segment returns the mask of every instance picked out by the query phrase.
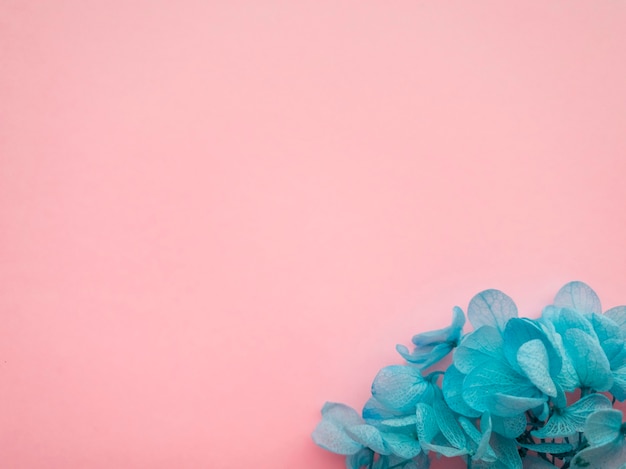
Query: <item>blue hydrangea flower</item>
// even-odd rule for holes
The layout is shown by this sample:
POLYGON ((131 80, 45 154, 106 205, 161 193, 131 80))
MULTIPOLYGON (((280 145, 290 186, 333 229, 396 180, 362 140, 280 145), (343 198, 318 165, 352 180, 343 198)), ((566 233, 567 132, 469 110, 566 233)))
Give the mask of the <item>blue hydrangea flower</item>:
POLYGON ((384 367, 376 376, 371 387, 372 396, 363 407, 362 414, 343 404, 327 403, 322 410, 322 419, 313 433, 314 442, 326 449, 346 456, 346 469, 421 469, 430 467, 429 455, 463 458, 472 469, 594 469, 626 469, 626 423, 622 423, 622 413, 611 408, 616 400, 626 400, 626 306, 619 306, 602 313, 600 299, 589 286, 581 282, 570 282, 559 290, 552 305, 545 307, 539 320, 520 318, 513 300, 499 290, 486 290, 472 298, 466 313, 475 330, 463 335, 465 316, 460 308, 454 307, 452 324, 444 329, 417 334, 413 338, 414 351, 400 345, 396 348, 408 363, 384 367), (437 364, 453 350, 452 361, 445 370, 437 369, 424 376, 424 370, 437 364))
POLYGON ((409 352, 409 349, 403 345, 397 345, 396 349, 407 361, 416 365, 421 369, 425 369, 437 363, 451 352, 459 343, 465 321, 465 316, 463 312, 458 306, 453 309, 453 317, 451 325, 442 329, 415 335, 412 339, 414 346, 413 352, 409 352))
POLYGON ((477 295, 470 303, 468 316, 477 330, 465 337, 455 352, 451 379, 444 378, 444 393, 449 404, 459 412, 474 416, 467 412, 466 405, 478 413, 489 411, 492 415, 502 417, 515 417, 529 409, 544 408, 549 398, 563 397, 563 391, 555 380, 561 370, 562 360, 546 334, 537 322, 517 317, 517 308, 511 299, 500 291, 488 290, 477 295))

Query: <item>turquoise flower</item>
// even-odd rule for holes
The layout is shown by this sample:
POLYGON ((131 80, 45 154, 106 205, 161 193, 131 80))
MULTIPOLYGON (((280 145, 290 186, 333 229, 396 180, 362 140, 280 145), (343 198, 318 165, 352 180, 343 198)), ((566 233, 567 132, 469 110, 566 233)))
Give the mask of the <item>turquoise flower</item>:
POLYGON ((444 393, 449 404, 459 412, 471 417, 476 413, 470 413, 466 407, 477 413, 489 411, 492 415, 500 417, 513 417, 532 409, 540 409, 541 413, 549 398, 563 397, 563 392, 554 379, 560 372, 563 361, 546 334, 536 321, 518 318, 516 306, 510 298, 503 293, 495 290, 488 290, 477 295, 471 300, 467 315, 478 330, 464 338, 454 354, 454 368, 450 377, 444 378, 444 393))
POLYGON ((346 456, 346 469, 423 469, 429 467, 431 457, 463 458, 471 469, 626 469, 626 423, 622 423, 622 412, 613 409, 614 400, 626 401, 626 306, 619 306, 602 313, 600 299, 589 286, 581 282, 570 282, 558 291, 553 304, 545 307, 539 320, 520 318, 514 300, 498 290, 486 290, 471 298, 466 314, 475 330, 464 335, 465 314, 455 306, 451 325, 443 329, 414 335, 412 351, 401 345, 396 348, 408 363, 383 367, 372 380, 371 395, 360 413, 344 404, 326 403, 322 410, 322 419, 312 434, 314 442, 327 450, 346 456), (445 367, 439 362, 452 352, 452 362, 445 367), (423 371, 433 367, 428 375, 423 371))

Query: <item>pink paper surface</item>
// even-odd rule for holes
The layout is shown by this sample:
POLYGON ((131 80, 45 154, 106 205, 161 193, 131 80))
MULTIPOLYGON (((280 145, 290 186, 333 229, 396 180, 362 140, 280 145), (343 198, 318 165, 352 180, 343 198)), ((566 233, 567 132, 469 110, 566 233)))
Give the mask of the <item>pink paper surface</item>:
POLYGON ((524 315, 535 316, 565 281, 582 279, 596 289, 607 308, 626 301, 626 27, 626 1, 435 2, 247 1, 0 1, 0 461, 10 469, 343 468, 343 460, 314 446, 310 437, 325 399, 362 406, 378 368, 401 361, 393 348, 416 333, 447 324, 454 304, 465 308, 473 293, 495 287, 513 296, 524 315))

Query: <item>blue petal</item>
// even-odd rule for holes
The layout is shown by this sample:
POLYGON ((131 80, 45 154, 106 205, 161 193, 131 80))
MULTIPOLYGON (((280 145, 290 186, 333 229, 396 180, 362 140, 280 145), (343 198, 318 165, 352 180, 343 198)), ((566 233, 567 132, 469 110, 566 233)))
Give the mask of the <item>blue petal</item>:
POLYGON ((406 346, 400 344, 396 346, 397 352, 408 362, 418 365, 419 369, 425 369, 433 365, 438 362, 450 353, 454 347, 452 343, 443 342, 434 346, 415 347, 413 352, 410 352, 406 346))
POLYGON ((509 417, 511 417, 530 409, 540 406, 544 407, 547 399, 547 396, 533 397, 517 396, 501 393, 495 393, 489 403, 488 409, 495 415, 509 417))
POLYGON ((424 380, 419 370, 414 367, 399 365, 393 365, 381 369, 375 378, 372 387, 372 395, 382 404, 392 410, 398 411, 402 412, 412 410, 417 403, 422 399, 428 396, 429 392, 432 392, 431 385, 424 380))
POLYGON ((362 420, 355 410, 342 404, 334 403, 326 403, 322 409, 322 419, 313 432, 312 437, 315 443, 321 447, 336 454, 349 455, 357 453, 364 446, 356 442, 346 433, 346 427, 362 423, 362 420))
POLYGON ((464 381, 463 388, 463 399, 473 408, 482 412, 489 410, 494 415, 509 417, 513 416, 539 405, 547 399, 537 389, 527 378, 517 373, 507 365, 497 362, 491 362, 484 365, 468 374, 464 381))
POLYGON ((493 431, 501 435, 506 438, 514 439, 521 435, 526 430, 527 420, 525 414, 521 413, 511 417, 506 417, 492 416, 492 421, 493 431))
POLYGON ((556 397, 557 391, 554 381, 551 379, 549 366, 550 362, 548 353, 542 341, 538 339, 533 339, 521 345, 517 352, 517 361, 522 371, 537 388, 549 396, 556 397))
POLYGON ((395 411, 390 410, 386 407, 374 397, 370 397, 364 406, 362 412, 362 417, 369 423, 371 423, 387 419, 395 418, 403 415, 402 413, 395 411))
POLYGON ((434 414, 441 432, 452 446, 458 449, 467 449, 467 442, 464 434, 461 428, 457 422, 452 412, 442 399, 436 399, 433 404, 434 414))
MULTIPOLYGON (((509 321, 506 326, 503 334, 504 344, 503 348, 505 356, 511 365, 518 371, 522 371, 518 363, 519 355, 519 348, 526 343, 533 340, 539 340, 543 345, 546 353, 545 362, 549 367, 548 375, 556 377, 559 373, 562 366, 562 362, 561 358, 549 340, 546 334, 537 322, 523 318, 514 318, 509 321)), ((535 347, 535 352, 542 353, 535 347)), ((532 352, 528 348, 527 352, 532 352)))
POLYGON ((416 407, 416 421, 417 419, 416 427, 419 440, 423 442, 428 442, 432 441, 439 431, 434 412, 431 406, 420 402, 416 407))
POLYGON ((547 320, 542 321, 543 329, 548 339, 552 344, 554 348, 561 358, 562 365, 559 373, 555 378, 553 375, 558 385, 565 391, 572 392, 581 385, 571 359, 566 353, 562 337, 556 330, 553 323, 547 320))
POLYGON ((422 448, 418 440, 411 436, 401 434, 389 433, 383 432, 383 437, 387 446, 394 455, 406 459, 412 459, 421 453, 422 448))
POLYGON ((374 457, 373 451, 368 448, 363 448, 358 452, 352 455, 349 455, 346 459, 346 469, 360 469, 365 466, 369 466, 372 462, 374 457))
POLYGON ((522 462, 518 452, 516 441, 505 438, 497 434, 492 434, 492 438, 491 445, 498 458, 498 461, 503 464, 506 469, 522 469, 522 462))
POLYGON ((604 315, 609 318, 613 320, 618 326, 626 337, 626 306, 622 305, 623 306, 618 306, 610 309, 606 311, 604 315))
POLYGON ((416 335, 413 337, 412 341, 415 346, 412 353, 405 345, 396 345, 397 351, 409 362, 418 365, 422 369, 428 368, 441 360, 453 350, 459 343, 465 319, 463 312, 460 308, 456 307, 453 310, 453 317, 452 324, 446 328, 416 335))
POLYGON ((617 323, 607 316, 598 314, 593 314, 591 318, 592 325, 600 343, 609 361, 610 362, 618 356, 624 350, 624 337, 617 323))
POLYGON ((622 444, 609 444, 604 446, 587 448, 578 453, 572 460, 571 469, 607 469, 611 468, 622 469, 626 468, 626 445, 622 444))
POLYGON ((435 345, 438 343, 448 341, 452 339, 458 339, 465 323, 465 316, 460 307, 453 307, 453 315, 452 324, 445 328, 415 335, 412 339, 413 345, 420 346, 435 345))
POLYGON ((614 409, 603 409, 593 413, 587 418, 585 426, 585 435, 591 446, 599 446, 608 444, 620 438, 620 433, 622 422, 622 412, 614 409))
POLYGON ((384 442, 380 431, 372 425, 364 424, 348 427, 345 432, 355 441, 367 447, 380 454, 388 454, 389 452, 387 447, 384 442))
POLYGON ((612 371, 613 381, 613 385, 610 390, 610 392, 618 401, 623 402, 626 398, 626 364, 612 371))
POLYGON ((508 320, 518 315, 517 307, 511 298, 499 290, 490 289, 492 290, 486 290, 474 296, 470 302, 468 309, 468 317, 474 328, 477 329, 483 326, 491 326, 497 328, 501 333, 504 329, 508 320))
POLYGON ((554 305, 558 307, 570 308, 581 313, 602 313, 601 303, 598 296, 591 287, 584 283, 579 281, 573 281, 563 286, 557 294, 554 301, 554 305))
POLYGON ((595 334, 593 327, 587 317, 581 313, 571 309, 565 308, 557 308, 552 306, 548 306, 543 310, 542 318, 552 323, 559 334, 563 335, 568 330, 573 328, 582 330, 590 335, 594 336, 595 334))
POLYGON ((542 428, 531 432, 534 437, 541 438, 559 438, 568 436, 579 432, 583 432, 585 428, 585 423, 588 417, 595 412, 602 409, 609 409, 613 406, 607 397, 601 394, 594 393, 584 397, 570 406, 555 412, 552 415, 542 428))
POLYGON ((377 423, 377 427, 384 431, 395 432, 393 433, 413 434, 415 431, 416 419, 416 415, 409 415, 407 416, 390 419, 383 420, 377 423))
POLYGON ((451 409, 459 414, 469 417, 479 417, 480 413, 468 405, 463 398, 463 383, 466 376, 459 371, 454 365, 450 365, 445 373, 442 384, 442 389, 445 401, 451 409))
POLYGON ((488 326, 484 326, 464 337, 461 343, 454 353, 454 364, 461 373, 466 374, 470 373, 474 369, 495 361, 500 362, 504 361, 503 352, 503 341, 501 333, 495 328, 488 326))
POLYGON ((610 368, 610 364, 605 354, 597 340, 586 333, 578 329, 570 329, 565 334, 564 339, 566 351, 571 359, 580 381, 583 386, 599 391, 608 391, 613 384, 613 380, 610 368))

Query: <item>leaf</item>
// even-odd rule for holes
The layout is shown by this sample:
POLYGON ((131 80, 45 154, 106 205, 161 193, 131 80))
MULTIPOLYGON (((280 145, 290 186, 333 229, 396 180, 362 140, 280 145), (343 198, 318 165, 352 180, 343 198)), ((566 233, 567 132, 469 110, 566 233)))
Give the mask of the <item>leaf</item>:
POLYGON ((499 290, 490 289, 477 294, 471 300, 468 309, 468 317, 474 328, 478 329, 483 326, 491 326, 497 328, 501 333, 504 329, 508 320, 518 315, 517 307, 511 298, 499 290))
POLYGON ((602 311, 600 299, 593 289, 583 282, 578 281, 574 281, 568 283, 561 288, 557 294, 554 301, 554 305, 558 307, 570 308, 583 314, 590 313, 596 313, 600 314, 602 311))

